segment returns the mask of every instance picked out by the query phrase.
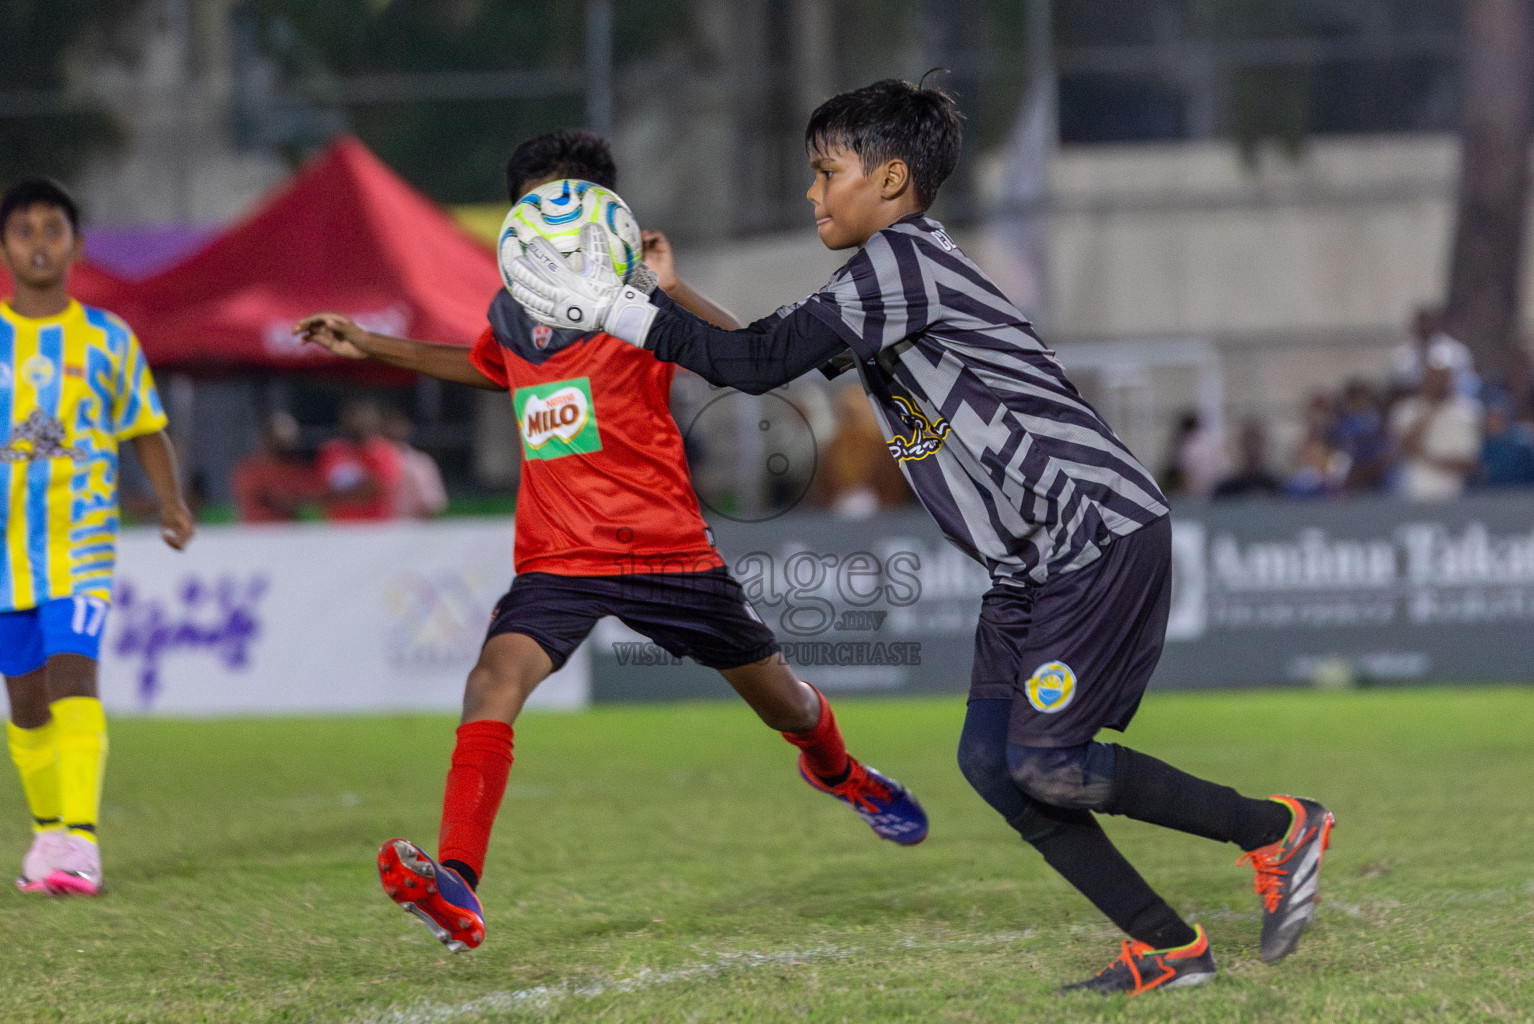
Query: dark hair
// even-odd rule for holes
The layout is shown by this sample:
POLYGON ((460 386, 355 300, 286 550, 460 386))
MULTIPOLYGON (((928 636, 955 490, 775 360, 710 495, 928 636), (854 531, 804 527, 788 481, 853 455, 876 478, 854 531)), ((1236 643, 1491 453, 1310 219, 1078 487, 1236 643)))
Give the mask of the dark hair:
POLYGON ((617 171, 608 143, 598 135, 582 129, 561 129, 525 140, 515 150, 507 163, 506 177, 509 199, 514 202, 521 198, 523 183, 550 177, 583 179, 616 192, 617 171))
POLYGON ((822 103, 812 114, 805 133, 806 149, 813 152, 835 146, 845 147, 858 155, 865 170, 895 158, 903 160, 910 170, 917 197, 925 205, 929 205, 958 162, 962 139, 961 116, 953 98, 943 91, 895 79, 886 79, 853 91, 840 94, 822 103))
POLYGON ((78 235, 80 217, 78 205, 62 186, 52 179, 44 177, 29 177, 20 180, 11 185, 0 199, 0 234, 14 212, 42 203, 59 208, 70 223, 72 231, 78 235))

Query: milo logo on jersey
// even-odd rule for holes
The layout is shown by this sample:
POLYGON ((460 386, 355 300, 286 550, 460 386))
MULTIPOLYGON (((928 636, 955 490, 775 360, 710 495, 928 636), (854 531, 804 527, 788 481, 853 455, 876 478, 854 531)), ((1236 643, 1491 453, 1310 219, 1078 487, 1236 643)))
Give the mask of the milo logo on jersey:
POLYGON ((526 458, 548 460, 575 454, 598 452, 602 447, 588 377, 515 389, 513 400, 520 427, 526 458))

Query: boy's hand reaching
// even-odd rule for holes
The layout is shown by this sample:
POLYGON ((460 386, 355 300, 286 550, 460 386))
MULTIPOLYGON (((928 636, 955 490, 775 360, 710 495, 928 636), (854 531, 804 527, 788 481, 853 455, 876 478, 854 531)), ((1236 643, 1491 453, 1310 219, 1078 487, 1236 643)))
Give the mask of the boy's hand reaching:
POLYGON ((165 504, 161 506, 160 515, 162 537, 168 546, 178 551, 184 550, 194 535, 196 528, 195 519, 189 508, 183 503, 178 501, 173 504, 165 504))
POLYGON ((652 288, 640 282, 638 274, 647 273, 654 278, 656 284, 671 300, 696 316, 724 330, 738 330, 741 326, 739 320, 726 309, 699 293, 680 279, 676 271, 674 251, 666 235, 658 230, 646 230, 641 233, 643 245, 643 261, 629 281, 642 291, 653 292, 652 288))
POLYGON ((642 257, 646 266, 656 275, 658 287, 667 292, 672 291, 679 282, 675 269, 674 254, 669 240, 663 232, 656 230, 645 230, 641 232, 642 242, 642 257))
POLYGON ((537 237, 509 267, 512 296, 534 319, 550 327, 583 332, 605 332, 641 348, 658 311, 644 291, 623 283, 612 267, 605 228, 598 224, 587 224, 582 230, 583 271, 575 272, 550 242, 537 237))
POLYGON ((294 328, 294 333, 303 337, 303 342, 316 344, 335 355, 350 359, 359 360, 368 358, 368 354, 363 348, 368 332, 355 323, 351 318, 341 314, 325 312, 313 314, 301 320, 294 328))
POLYGON ((193 537, 196 527, 195 520, 186 502, 178 480, 177 461, 175 447, 166 431, 162 429, 154 432, 133 437, 128 442, 150 482, 158 503, 162 539, 175 550, 183 550, 193 537))

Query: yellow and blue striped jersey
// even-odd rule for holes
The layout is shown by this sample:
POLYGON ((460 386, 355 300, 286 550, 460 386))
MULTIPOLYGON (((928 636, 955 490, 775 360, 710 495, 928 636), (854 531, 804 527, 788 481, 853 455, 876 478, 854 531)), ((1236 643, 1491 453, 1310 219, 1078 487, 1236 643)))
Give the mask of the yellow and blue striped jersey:
POLYGON ((0 612, 30 609, 51 600, 85 593, 110 600, 118 523, 118 442, 164 429, 167 421, 138 341, 126 324, 111 313, 72 301, 62 315, 41 319, 22 318, 7 303, 0 303, 0 537, 0 612))

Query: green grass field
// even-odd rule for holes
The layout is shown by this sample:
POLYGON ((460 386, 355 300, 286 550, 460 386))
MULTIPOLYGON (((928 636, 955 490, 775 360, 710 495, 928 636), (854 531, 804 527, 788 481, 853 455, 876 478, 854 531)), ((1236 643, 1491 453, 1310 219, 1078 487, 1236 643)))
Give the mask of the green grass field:
MULTIPOLYGON (((1323 798, 1338 815, 1316 923, 1293 958, 1271 967, 1257 960, 1258 913, 1249 871, 1232 866, 1237 850, 1113 818, 1107 826, 1154 885, 1210 931, 1223 971, 1209 986, 1133 999, 1054 995, 1057 984, 1094 972, 1117 953, 1116 933, 969 791, 953 762, 963 700, 839 701, 839 714, 854 752, 911 784, 931 813, 932 838, 913 850, 878 841, 846 808, 806 788, 793 771, 793 751, 738 704, 608 708, 578 715, 528 715, 518 726, 517 762, 482 886, 490 936, 477 952, 450 955, 381 894, 372 863, 378 842, 398 833, 433 844, 452 723, 440 717, 199 722, 115 721, 102 828, 109 893, 94 903, 0 893, 0 934, 6 943, 0 1021, 329 1021, 395 1024, 485 1021, 1528 1021, 1534 1009, 1534 689, 1152 696, 1128 736, 1135 747, 1258 794, 1278 787, 1323 798)), ((10 769, 0 772, 0 850, 18 858, 28 838, 19 787, 10 769)))

